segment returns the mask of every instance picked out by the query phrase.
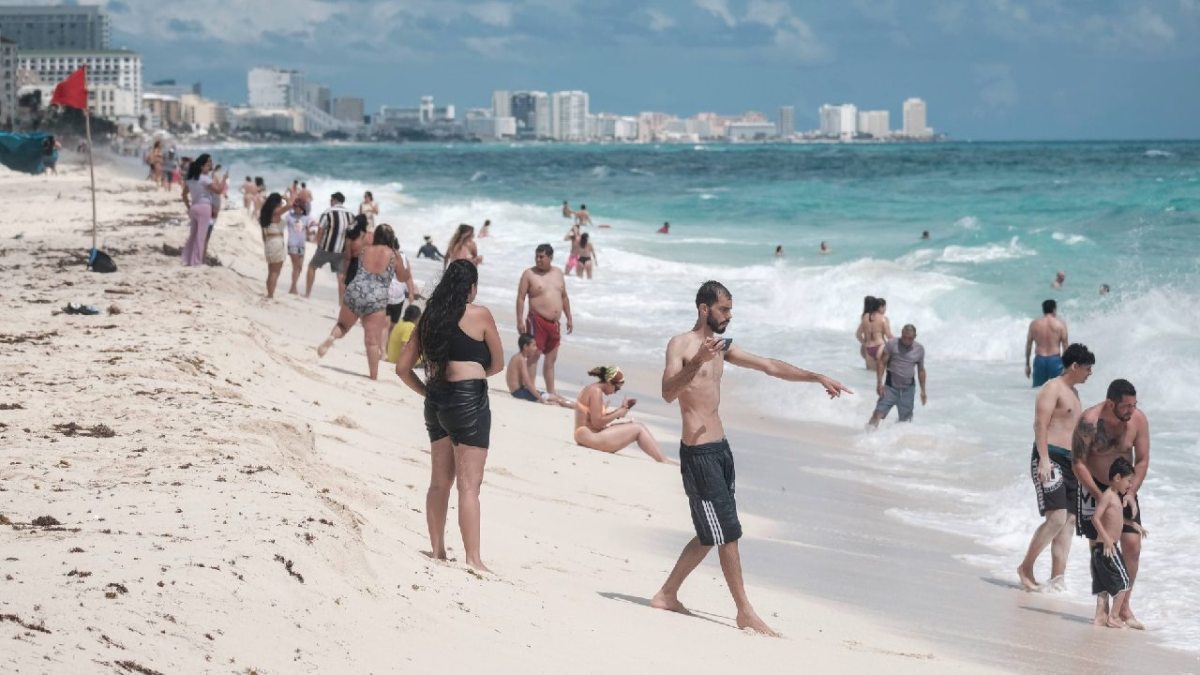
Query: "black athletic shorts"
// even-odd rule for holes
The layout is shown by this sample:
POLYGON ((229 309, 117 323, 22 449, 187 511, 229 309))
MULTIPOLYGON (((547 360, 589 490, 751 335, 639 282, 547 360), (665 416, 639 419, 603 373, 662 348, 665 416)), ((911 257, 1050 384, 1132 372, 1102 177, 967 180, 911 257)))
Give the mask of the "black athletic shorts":
POLYGON ((486 379, 473 379, 464 381, 428 383, 424 409, 425 422, 431 443, 449 436, 454 445, 467 445, 487 449, 489 445, 491 417, 486 379))
POLYGON ((401 319, 404 302, 403 301, 393 304, 390 303, 386 305, 386 312, 391 323, 399 323, 401 319))
POLYGON ((1104 593, 1114 596, 1123 591, 1128 591, 1131 586, 1130 578, 1126 569, 1119 546, 1114 546, 1114 555, 1110 557, 1104 555, 1102 543, 1097 542, 1092 545, 1090 566, 1092 579, 1092 595, 1104 593))
MULTIPOLYGON (((1078 514, 1076 528, 1077 535, 1083 536, 1095 542, 1098 538, 1098 534, 1095 529, 1092 519, 1096 509, 1096 502, 1088 491, 1081 488, 1078 492, 1079 505, 1077 509, 1078 514)), ((1133 502, 1137 507, 1137 512, 1135 516, 1132 506, 1124 506, 1123 511, 1123 519, 1142 524, 1142 510, 1139 501, 1135 493, 1133 502)), ((1121 533, 1137 533, 1136 529, 1129 525, 1123 525, 1121 533)), ((1102 491, 1108 490, 1108 486, 1096 480, 1097 487, 1102 491)))
POLYGON ((684 489, 688 497, 693 524, 700 543, 706 546, 718 545, 737 541, 743 534, 737 513, 735 497, 735 474, 733 457, 726 439, 716 442, 695 446, 689 446, 681 443, 679 452, 684 489))
POLYGON ((1066 509, 1071 515, 1078 515, 1079 502, 1078 497, 1079 487, 1069 455, 1063 454, 1067 451, 1052 445, 1048 446, 1048 455, 1051 465, 1051 475, 1048 482, 1042 483, 1037 476, 1040 460, 1035 444, 1032 454, 1030 470, 1035 489, 1039 514, 1044 516, 1047 511, 1066 509))

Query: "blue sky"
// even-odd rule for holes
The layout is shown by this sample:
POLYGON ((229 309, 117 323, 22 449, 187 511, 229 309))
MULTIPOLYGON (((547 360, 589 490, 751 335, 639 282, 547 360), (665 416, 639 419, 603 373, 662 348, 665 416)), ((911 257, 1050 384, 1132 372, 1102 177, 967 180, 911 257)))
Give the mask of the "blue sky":
POLYGON ((335 95, 362 95, 371 111, 383 104, 412 105, 425 93, 462 108, 488 106, 492 89, 587 89, 592 110, 633 114, 648 109, 686 115, 702 110, 728 114, 757 109, 774 119, 779 105, 795 105, 797 128, 814 128, 819 104, 853 102, 861 108, 887 108, 898 127, 902 99, 914 95, 928 100, 930 125, 959 139, 1197 138, 1200 134, 1200 0, 842 0, 834 2, 787 2, 783 0, 683 0, 653 4, 599 0, 419 0, 394 2, 287 0, 163 2, 159 0, 107 0, 116 44, 143 52, 147 79, 200 80, 207 95, 229 102, 245 101, 247 67, 270 64, 303 69, 311 81, 329 83, 335 95))

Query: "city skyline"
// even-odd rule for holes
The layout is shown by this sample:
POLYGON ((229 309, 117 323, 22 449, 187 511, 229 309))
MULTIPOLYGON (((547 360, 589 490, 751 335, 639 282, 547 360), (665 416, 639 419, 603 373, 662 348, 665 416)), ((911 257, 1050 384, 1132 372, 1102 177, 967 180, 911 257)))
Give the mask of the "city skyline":
POLYGON ((1200 0, 1074 5, 1043 0, 868 2, 864 1, 805 7, 776 0, 682 0, 649 6, 627 3, 588 5, 577 0, 529 0, 431 3, 423 0, 393 5, 263 0, 261 14, 287 16, 293 21, 271 21, 266 31, 213 0, 200 0, 186 7, 140 0, 106 0, 114 48, 128 47, 145 55, 145 80, 202 81, 207 96, 232 104, 245 102, 245 72, 255 65, 273 64, 304 71, 310 81, 328 84, 335 97, 362 97, 367 113, 386 105, 409 105, 426 94, 464 109, 490 107, 492 90, 588 91, 591 109, 629 114, 656 110, 684 117, 706 110, 730 115, 754 109, 772 116, 782 107, 793 107, 796 130, 819 129, 819 108, 824 103, 854 102, 862 111, 889 110, 892 127, 899 127, 902 100, 920 95, 936 113, 936 128, 958 139, 1085 138, 1193 138, 1200 90, 1191 86, 1200 57, 1200 0), (345 36, 342 49, 329 49, 328 35, 345 36))

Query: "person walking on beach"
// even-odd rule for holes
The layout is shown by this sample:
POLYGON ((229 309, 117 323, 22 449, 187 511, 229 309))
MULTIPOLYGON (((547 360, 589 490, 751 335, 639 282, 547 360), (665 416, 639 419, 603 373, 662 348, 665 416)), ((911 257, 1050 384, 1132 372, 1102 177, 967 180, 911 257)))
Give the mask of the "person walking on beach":
POLYGON ((1061 350, 1068 346, 1068 330, 1066 324, 1056 316, 1056 300, 1048 299, 1042 303, 1043 316, 1030 322, 1028 329, 1025 350, 1025 376, 1032 379, 1032 386, 1037 389, 1049 380, 1061 374, 1063 370, 1063 361, 1060 355, 1061 350), (1030 359, 1036 343, 1036 357, 1031 368, 1030 359))
POLYGON ((342 298, 345 291, 345 282, 341 266, 346 234, 354 222, 354 216, 344 205, 344 196, 339 192, 334 192, 330 200, 330 208, 323 213, 319 219, 317 249, 308 266, 306 278, 306 298, 310 297, 317 270, 328 264, 338 278, 338 299, 342 298))
POLYGON ((1137 395, 1134 386, 1128 380, 1118 379, 1110 382, 1105 401, 1086 410, 1081 415, 1072 439, 1073 468, 1080 484, 1077 533, 1087 537, 1095 545, 1098 535, 1092 520, 1103 491, 1109 487, 1102 482, 1100 476, 1107 476, 1114 459, 1123 458, 1134 466, 1132 483, 1121 499, 1126 523, 1120 534, 1121 555, 1129 577, 1130 589, 1125 595, 1116 614, 1129 628, 1144 629, 1144 625, 1135 617, 1130 605, 1133 585, 1137 578, 1144 532, 1141 528, 1142 516, 1138 494, 1146 478, 1150 461, 1150 441, 1148 419, 1137 407, 1137 395))
POLYGON ((1034 532, 1026 554, 1018 569, 1018 577, 1023 588, 1032 592, 1040 589, 1034 574, 1034 564, 1047 545, 1051 546, 1051 569, 1050 588, 1064 591, 1063 581, 1078 511, 1078 481, 1072 466, 1071 439, 1082 411, 1082 406, 1076 387, 1087 381, 1095 363, 1095 356, 1083 344, 1071 344, 1063 354, 1064 370, 1061 375, 1049 381, 1039 390, 1035 407, 1034 428, 1035 437, 1030 466, 1039 515, 1045 519, 1034 532))
POLYGON ((468 224, 460 224, 449 242, 444 261, 444 268, 457 259, 468 260, 477 266, 483 263, 483 257, 479 255, 475 241, 475 232, 474 227, 468 224))
POLYGON ((253 195, 252 208, 251 213, 260 213, 262 205, 266 198, 267 192, 265 182, 262 177, 255 177, 255 190, 253 195))
MULTIPOLYGON (((537 245, 535 252, 535 265, 527 269, 522 275, 519 282, 516 301, 517 332, 533 335, 538 351, 545 356, 543 374, 546 391, 553 395, 558 395, 555 383, 555 365, 561 340, 560 319, 565 314, 567 334, 573 333, 573 320, 563 272, 552 265, 553 249, 549 243, 537 245), (525 315, 525 305, 527 298, 530 305, 529 314, 525 315)), ((536 373, 538 356, 530 362, 530 369, 536 373)))
POLYGON ((684 581, 706 556, 713 546, 717 546, 723 573, 737 609, 736 624, 740 628, 771 636, 779 636, 757 614, 748 600, 743 582, 738 542, 742 535, 734 493, 734 462, 719 413, 722 374, 725 362, 759 371, 776 378, 794 382, 814 382, 820 384, 832 399, 852 391, 827 376, 801 369, 779 360, 761 357, 733 346, 731 340, 717 337, 726 330, 732 318, 733 302, 730 292, 717 281, 706 281, 696 293, 697 320, 691 331, 673 337, 668 344, 662 382, 662 396, 667 403, 679 400, 682 425, 680 457, 684 488, 688 498, 696 536, 689 541, 664 584, 651 600, 651 607, 686 613, 686 609, 677 596, 684 581))
POLYGON ((593 274, 594 267, 599 263, 593 245, 590 241, 589 233, 582 233, 579 238, 578 243, 578 253, 576 257, 577 265, 577 276, 581 278, 586 275, 586 279, 591 279, 593 274))
POLYGON ((250 176, 246 176, 245 180, 239 189, 242 195, 243 201, 243 207, 246 211, 248 215, 253 213, 254 196, 256 192, 256 188, 252 178, 250 176))
POLYGON ((432 559, 446 560, 445 531, 450 489, 457 483, 458 497, 458 518, 467 564, 478 571, 489 571, 481 559, 480 510, 479 494, 490 441, 491 415, 488 397, 487 377, 496 374, 504 365, 502 345, 493 316, 485 306, 473 304, 477 291, 478 274, 476 266, 468 260, 460 260, 450 263, 429 299, 414 336, 402 351, 396 365, 396 373, 408 387, 425 399, 424 415, 431 446, 431 479, 426 499, 426 511, 432 559), (423 383, 413 369, 419 357, 424 359, 426 379, 423 383))
POLYGON ((898 406, 899 422, 912 422, 914 407, 914 369, 920 388, 920 398, 922 406, 927 403, 926 382, 926 371, 924 366, 925 348, 915 340, 917 332, 915 326, 908 324, 902 328, 901 338, 891 338, 883 347, 876 367, 878 400, 868 424, 873 430, 894 406, 898 406))
POLYGON ((880 357, 880 352, 886 342, 893 339, 890 322, 886 316, 887 304, 885 298, 876 298, 872 296, 865 296, 863 313, 860 320, 860 324, 856 332, 856 337, 860 343, 860 353, 864 359, 866 370, 877 370, 877 362, 880 357))
POLYGON ((287 252, 291 262, 291 282, 289 294, 298 294, 298 281, 303 267, 307 236, 309 229, 313 224, 310 218, 304 214, 303 205, 297 202, 292 202, 290 210, 284 218, 284 223, 287 234, 287 252))
POLYGON ((149 178, 157 187, 164 187, 162 170, 163 166, 163 153, 161 145, 161 140, 155 140, 151 149, 147 155, 146 162, 149 167, 149 178))
POLYGON ((564 275, 569 275, 578 267, 579 245, 581 234, 580 226, 577 222, 572 224, 570 229, 562 240, 571 242, 564 270, 564 275))
POLYGON ((359 271, 347 285, 336 323, 329 335, 318 348, 318 355, 323 357, 337 340, 344 336, 359 319, 362 323, 370 379, 378 379, 378 365, 384 354, 381 340, 387 318, 385 312, 389 282, 394 277, 403 282, 407 280, 408 270, 400 263, 395 236, 390 226, 380 225, 373 235, 363 235, 362 239, 372 242, 365 246, 361 254, 359 271))
POLYGON ((1119 457, 1113 461, 1108 473, 1110 486, 1104 490, 1098 499, 1092 520, 1098 540, 1091 545, 1091 563, 1092 593, 1097 596, 1094 625, 1115 628, 1127 628, 1129 623, 1121 619, 1119 612, 1124 603, 1125 597, 1132 587, 1132 579, 1124 562, 1118 541, 1127 526, 1135 530, 1144 537, 1146 532, 1139 524, 1124 517, 1122 500, 1129 490, 1134 478, 1134 468, 1125 458, 1119 457))
POLYGON ((623 373, 618 366, 598 366, 587 372, 589 376, 597 377, 599 381, 585 386, 576 398, 574 440, 578 445, 608 453, 615 453, 636 442, 643 452, 659 463, 673 463, 663 453, 652 433, 645 425, 639 422, 620 423, 616 421, 627 416, 637 402, 636 398, 627 398, 615 409, 608 409, 604 403, 604 397, 613 395, 622 388, 625 382, 623 373))
POLYGON ((281 219, 292 205, 278 193, 271 193, 265 202, 259 216, 259 223, 262 229, 265 259, 268 265, 268 273, 266 281, 267 299, 273 299, 275 290, 282 267, 287 255, 286 242, 287 233, 281 219))
POLYGON ((213 167, 211 156, 205 152, 195 159, 189 167, 182 194, 182 200, 189 214, 189 236, 182 250, 183 264, 187 266, 199 266, 204 264, 204 254, 211 222, 214 197, 219 198, 219 192, 222 188, 222 183, 214 183, 210 175, 213 167))

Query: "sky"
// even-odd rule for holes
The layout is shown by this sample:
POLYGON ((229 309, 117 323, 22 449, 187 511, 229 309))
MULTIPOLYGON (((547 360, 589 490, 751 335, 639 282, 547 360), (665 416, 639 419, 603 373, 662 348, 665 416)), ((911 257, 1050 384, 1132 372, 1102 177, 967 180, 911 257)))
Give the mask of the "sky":
POLYGON ((302 69, 309 81, 329 84, 335 96, 362 96, 370 112, 382 105, 414 106, 423 94, 459 108, 489 107, 492 89, 586 90, 592 112, 660 111, 685 116, 705 110, 729 115, 757 109, 775 120, 779 106, 795 105, 797 129, 815 129, 820 104, 850 102, 862 109, 889 109, 893 129, 901 124, 901 101, 912 96, 927 100, 930 126, 959 140, 1200 138, 1200 0, 853 0, 793 2, 782 0, 678 0, 656 3, 597 0, 395 0, 388 2, 349 0, 187 0, 105 0, 113 24, 113 45, 142 52, 146 82, 170 77, 182 83, 201 82, 206 95, 232 104, 246 101, 246 69, 259 64, 302 69))

